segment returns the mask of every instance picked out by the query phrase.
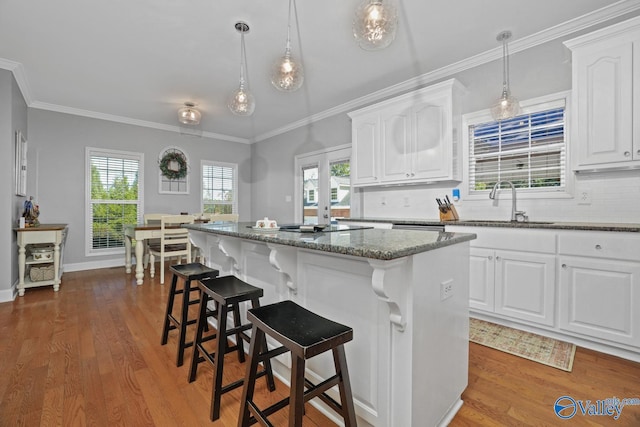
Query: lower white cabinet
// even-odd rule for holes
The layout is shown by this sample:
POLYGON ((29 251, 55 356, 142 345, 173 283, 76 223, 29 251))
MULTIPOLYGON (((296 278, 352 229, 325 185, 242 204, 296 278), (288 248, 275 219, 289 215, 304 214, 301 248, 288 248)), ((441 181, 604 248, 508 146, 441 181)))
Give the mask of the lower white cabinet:
POLYGON ((556 261, 555 254, 555 233, 544 230, 525 230, 498 228, 447 227, 447 231, 468 232, 478 234, 478 239, 471 241, 470 258, 470 309, 498 314, 543 325, 554 326, 556 261))
POLYGON ((559 325, 560 329, 610 341, 640 347, 640 236, 634 236, 627 233, 583 233, 562 233, 559 238, 559 262, 560 266, 559 283, 559 325))
POLYGON ((555 256, 551 255, 480 248, 472 248, 470 260, 470 307, 476 309, 499 314, 545 325, 554 325, 555 256))

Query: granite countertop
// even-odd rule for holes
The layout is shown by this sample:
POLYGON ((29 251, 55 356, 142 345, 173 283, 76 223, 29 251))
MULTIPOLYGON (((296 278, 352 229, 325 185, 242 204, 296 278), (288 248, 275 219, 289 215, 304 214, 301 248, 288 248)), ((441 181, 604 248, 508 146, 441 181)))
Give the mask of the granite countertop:
POLYGON ((575 230, 610 231, 619 232, 640 232, 640 223, 603 223, 550 221, 538 222, 534 221, 528 222, 516 222, 496 220, 471 220, 441 221, 437 219, 403 218, 347 218, 339 220, 342 222, 370 222, 389 223, 401 225, 446 225, 482 227, 521 228, 575 230))
POLYGON ((264 242, 291 246, 340 254, 382 260, 391 260, 475 239, 477 235, 470 233, 460 233, 401 230, 365 229, 344 231, 305 233, 279 230, 275 232, 256 231, 251 228, 254 224, 246 222, 234 223, 185 224, 183 227, 193 230, 264 242))

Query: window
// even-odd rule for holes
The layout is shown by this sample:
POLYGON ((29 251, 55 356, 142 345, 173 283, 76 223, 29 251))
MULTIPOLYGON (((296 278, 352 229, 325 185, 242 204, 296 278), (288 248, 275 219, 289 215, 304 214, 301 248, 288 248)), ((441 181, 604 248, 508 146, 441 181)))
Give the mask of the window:
POLYGON ((331 187, 331 202, 337 202, 338 200, 338 189, 337 187, 333 187, 332 189, 331 187))
POLYGON ((308 200, 306 201, 313 203, 311 202, 315 202, 315 191, 314 189, 310 189, 309 191, 308 189, 308 200))
POLYGON ((143 154, 135 153, 87 148, 86 153, 86 179, 88 183, 87 200, 87 255, 102 255, 121 252, 124 245, 123 225, 140 223, 142 214, 142 197, 143 193, 142 176, 143 154))
POLYGON ((537 103, 525 109, 525 113, 517 117, 499 122, 491 121, 489 114, 478 114, 474 119, 466 121, 469 126, 469 149, 468 162, 469 184, 469 195, 490 191, 496 182, 504 180, 513 182, 519 191, 538 192, 564 191, 566 186, 566 137, 567 133, 565 117, 565 97, 560 101, 537 103))
POLYGON ((208 213, 225 214, 237 213, 237 165, 225 163, 202 161, 202 212, 208 213))

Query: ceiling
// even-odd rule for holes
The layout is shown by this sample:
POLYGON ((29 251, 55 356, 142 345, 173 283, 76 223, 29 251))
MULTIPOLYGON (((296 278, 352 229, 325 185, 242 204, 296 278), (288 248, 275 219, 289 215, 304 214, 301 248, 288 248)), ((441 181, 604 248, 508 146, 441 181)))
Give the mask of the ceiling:
POLYGON ((502 51, 495 35, 504 30, 512 30, 511 52, 524 40, 532 40, 542 31, 587 14, 581 22, 595 23, 602 16, 611 17, 638 6, 638 0, 539 0, 535 1, 491 0, 426 1, 422 0, 399 0, 399 27, 396 41, 382 51, 364 51, 356 45, 351 32, 351 23, 358 1, 336 0, 298 0, 292 25, 292 54, 303 60, 306 81, 301 89, 292 93, 279 92, 269 84, 269 70, 273 61, 284 53, 287 30, 288 0, 56 0, 0 0, 0 67, 13 70, 29 106, 178 131, 177 110, 186 101, 194 102, 202 112, 201 129, 205 135, 240 142, 256 141, 311 120, 370 94, 419 77, 483 53, 499 59, 502 51), (233 24, 240 20, 249 24, 250 32, 245 36, 248 82, 257 104, 252 117, 233 116, 226 106, 227 96, 239 85, 240 37, 233 24))

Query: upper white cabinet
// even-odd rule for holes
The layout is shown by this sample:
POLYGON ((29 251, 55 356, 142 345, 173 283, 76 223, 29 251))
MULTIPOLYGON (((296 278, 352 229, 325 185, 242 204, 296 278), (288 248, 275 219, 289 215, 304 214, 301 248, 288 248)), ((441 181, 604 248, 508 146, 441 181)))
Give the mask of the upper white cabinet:
POLYGON ((353 112, 349 114, 352 120, 352 155, 351 174, 352 184, 358 186, 411 183, 459 179, 460 168, 459 143, 460 119, 460 99, 464 89, 460 83, 453 79, 390 99, 353 112))
POLYGON ((577 156, 575 170, 640 167, 640 117, 637 113, 640 108, 640 16, 623 22, 565 42, 566 47, 572 50, 573 107, 573 124, 574 134, 572 141, 577 156))

